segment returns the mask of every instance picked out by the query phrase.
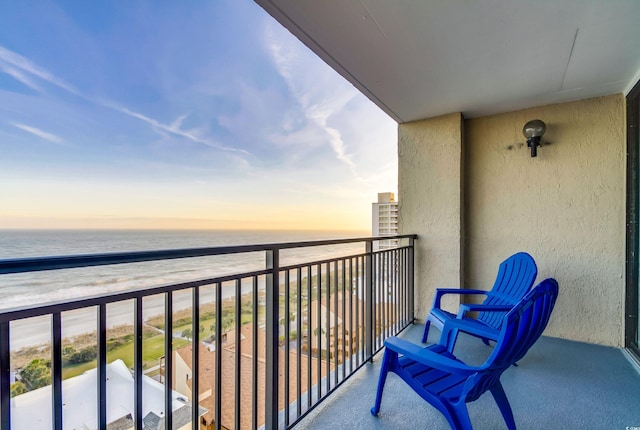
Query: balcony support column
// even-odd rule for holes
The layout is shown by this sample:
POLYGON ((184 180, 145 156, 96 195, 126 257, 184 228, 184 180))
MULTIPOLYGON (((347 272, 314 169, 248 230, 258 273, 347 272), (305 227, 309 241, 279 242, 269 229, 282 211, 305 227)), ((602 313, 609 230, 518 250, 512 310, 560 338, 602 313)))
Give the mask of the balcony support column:
MULTIPOLYGON (((415 250, 415 282, 420 286, 415 291, 414 311, 418 319, 423 321, 431 307, 436 288, 460 288, 464 277, 463 271, 464 221, 464 119, 460 113, 453 113, 445 116, 407 123, 399 124, 398 149, 399 175, 398 179, 399 199, 399 232, 417 233, 422 239, 415 244, 419 249, 415 250)), ((457 308, 460 298, 456 295, 444 297, 443 306, 457 308)))

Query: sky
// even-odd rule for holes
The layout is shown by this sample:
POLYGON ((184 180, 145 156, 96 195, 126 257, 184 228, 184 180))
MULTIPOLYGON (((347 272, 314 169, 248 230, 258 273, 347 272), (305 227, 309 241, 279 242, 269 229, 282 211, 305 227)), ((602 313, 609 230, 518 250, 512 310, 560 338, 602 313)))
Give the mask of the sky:
POLYGON ((251 0, 188 1, 90 1, 0 0, 0 228, 158 228, 370 230, 372 205, 379 192, 397 192, 397 124, 251 0))

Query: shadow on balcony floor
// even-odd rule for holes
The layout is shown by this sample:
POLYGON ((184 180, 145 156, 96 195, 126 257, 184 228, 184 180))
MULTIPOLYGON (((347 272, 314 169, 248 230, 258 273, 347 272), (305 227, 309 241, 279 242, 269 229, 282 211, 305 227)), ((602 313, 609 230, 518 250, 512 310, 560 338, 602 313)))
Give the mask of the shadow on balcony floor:
MULTIPOLYGON (((624 429, 635 426, 640 427, 640 375, 619 349, 543 337, 531 349, 517 367, 510 368, 502 375, 502 381, 511 404, 518 429, 624 429)), ((369 412, 374 400, 382 356, 381 352, 375 357, 373 365, 367 365, 357 373, 313 412, 296 426, 296 430, 305 429, 449 429, 446 420, 437 410, 424 401, 394 374, 388 376, 379 416, 374 418, 369 412)), ((507 428, 490 393, 485 393, 480 399, 468 405, 471 422, 477 430, 507 428)), ((478 364, 482 362, 491 348, 483 345, 479 340, 460 336, 455 352, 464 360, 478 364)), ((401 336, 418 344, 424 325, 414 325, 401 336)), ((434 341, 440 333, 432 329, 428 341, 434 341)))

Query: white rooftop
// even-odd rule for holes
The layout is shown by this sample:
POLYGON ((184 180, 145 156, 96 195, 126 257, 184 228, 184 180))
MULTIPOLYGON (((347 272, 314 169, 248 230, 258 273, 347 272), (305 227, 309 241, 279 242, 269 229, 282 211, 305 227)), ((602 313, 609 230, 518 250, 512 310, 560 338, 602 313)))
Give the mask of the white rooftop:
MULTIPOLYGON (((92 369, 83 374, 63 381, 63 428, 68 429, 97 429, 97 369, 92 369)), ((33 429, 46 430, 52 428, 52 386, 47 386, 15 397, 11 401, 12 429, 33 429)), ((117 360, 107 365, 107 422, 111 423, 129 415, 134 416, 134 379, 130 371, 122 360, 117 360)), ((164 417, 164 386, 148 376, 143 376, 143 418, 152 413, 160 417, 164 417)), ((177 392, 173 392, 173 412, 186 405, 187 399, 177 392)))

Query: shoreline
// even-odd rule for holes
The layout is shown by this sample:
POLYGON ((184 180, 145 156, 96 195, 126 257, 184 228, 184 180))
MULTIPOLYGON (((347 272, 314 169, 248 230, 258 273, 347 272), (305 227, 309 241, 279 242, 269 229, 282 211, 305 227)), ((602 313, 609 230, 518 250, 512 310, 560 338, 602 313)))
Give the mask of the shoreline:
MULTIPOLYGON (((10 351, 16 351, 28 348, 36 348, 51 345, 51 315, 36 317, 13 321, 11 326, 10 351)), ((90 307, 62 313, 62 339, 69 339, 79 336, 95 333, 97 329, 97 307, 90 307)), ((107 305, 107 328, 129 325, 134 326, 134 300, 123 301, 107 305)), ((164 295, 153 295, 145 298, 143 302, 143 322, 155 317, 164 315, 165 310, 164 295)), ((190 293, 173 294, 173 307, 174 313, 192 307, 192 297, 190 293)), ((202 289, 200 296, 200 305, 215 302, 215 289, 202 289)), ((223 303, 233 301, 235 294, 235 287, 223 288, 223 303)), ((241 290, 240 301, 251 294, 251 285, 241 290)), ((259 283, 258 290, 259 296, 265 289, 259 283)))

